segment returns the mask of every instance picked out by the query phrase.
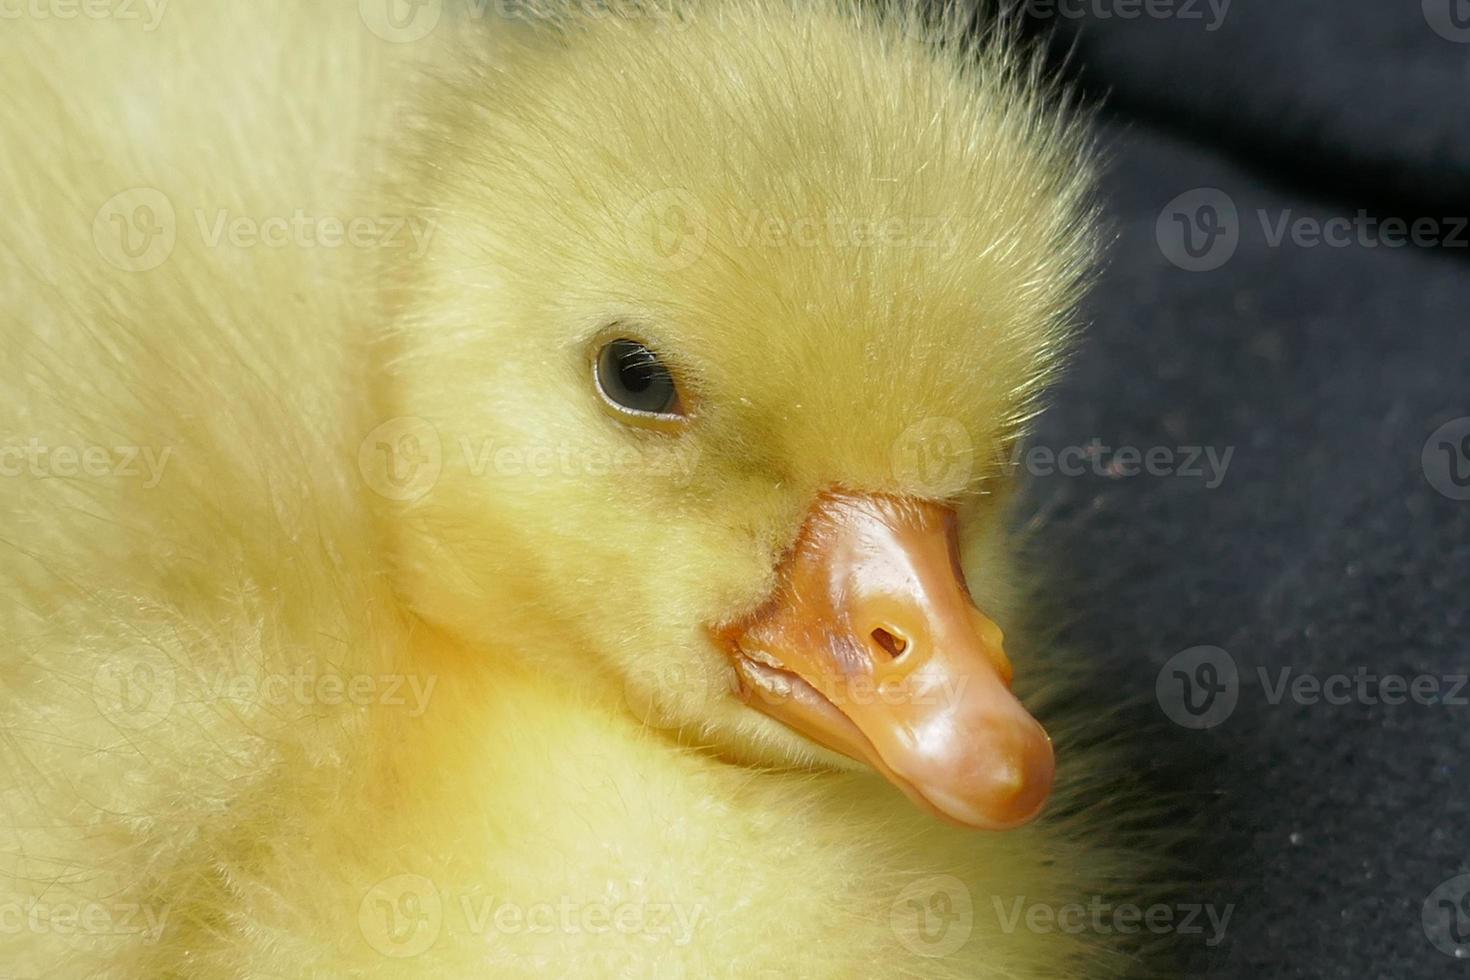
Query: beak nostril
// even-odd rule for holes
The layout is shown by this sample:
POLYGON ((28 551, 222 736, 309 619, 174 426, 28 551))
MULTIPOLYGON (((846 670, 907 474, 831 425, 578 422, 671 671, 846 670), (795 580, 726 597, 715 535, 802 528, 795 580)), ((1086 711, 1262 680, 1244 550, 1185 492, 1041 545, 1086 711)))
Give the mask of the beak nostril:
POLYGON ((895 659, 901 657, 907 648, 908 642, 901 635, 897 635, 884 628, 880 627, 874 629, 871 634, 872 638, 877 645, 895 659))

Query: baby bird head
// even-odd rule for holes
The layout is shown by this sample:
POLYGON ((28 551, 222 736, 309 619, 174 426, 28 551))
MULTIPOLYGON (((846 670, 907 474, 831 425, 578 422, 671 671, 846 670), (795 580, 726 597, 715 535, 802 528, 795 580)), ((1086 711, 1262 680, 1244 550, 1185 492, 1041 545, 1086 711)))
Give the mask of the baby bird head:
POLYGON ((405 206, 434 228, 430 246, 390 272, 394 324, 382 348, 385 418, 432 450, 428 477, 389 503, 398 587, 417 616, 493 663, 526 666, 558 684, 611 691, 644 722, 755 765, 873 766, 925 808, 962 825, 1002 829, 1031 819, 1049 792, 1053 758, 1048 737, 1014 697, 1000 626, 1012 615, 1011 565, 1001 513, 1010 451, 1065 349, 1072 310, 1094 254, 1085 145, 1048 109, 1026 66, 995 43, 935 45, 901 20, 770 0, 567 21, 539 28, 472 25, 422 89, 395 184, 405 206))

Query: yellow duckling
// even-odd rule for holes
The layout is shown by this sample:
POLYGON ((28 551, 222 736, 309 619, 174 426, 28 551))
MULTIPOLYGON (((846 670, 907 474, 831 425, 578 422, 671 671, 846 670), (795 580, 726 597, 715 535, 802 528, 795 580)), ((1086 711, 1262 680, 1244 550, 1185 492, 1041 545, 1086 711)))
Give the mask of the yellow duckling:
POLYGON ((1141 867, 1075 787, 1105 779, 1107 760, 1065 754, 1054 793, 1052 743, 1011 691, 1012 660, 1043 697, 1061 667, 1000 629, 1022 622, 1024 600, 1004 512, 1007 454, 1057 368, 1093 248, 1085 145, 1036 85, 1026 61, 999 44, 936 44, 909 19, 817 1, 734 0, 505 20, 484 9, 364 3, 139 6, 139 18, 61 19, 31 11, 0 39, 5 200, 0 258, 7 360, 0 712, 0 797, 0 962, 20 977, 890 976, 1040 978, 1120 976, 1135 962, 1126 936, 1039 926, 1031 911, 1124 894, 1141 867))

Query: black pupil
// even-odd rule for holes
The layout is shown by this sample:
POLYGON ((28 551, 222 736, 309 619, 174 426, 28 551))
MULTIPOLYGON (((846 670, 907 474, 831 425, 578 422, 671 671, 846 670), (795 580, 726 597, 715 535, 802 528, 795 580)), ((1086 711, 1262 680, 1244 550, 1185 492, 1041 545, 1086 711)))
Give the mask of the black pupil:
POLYGON ((636 341, 619 338, 608 343, 599 353, 598 378, 608 398, 619 405, 635 411, 654 413, 668 413, 675 407, 676 391, 672 376, 651 350, 636 341))

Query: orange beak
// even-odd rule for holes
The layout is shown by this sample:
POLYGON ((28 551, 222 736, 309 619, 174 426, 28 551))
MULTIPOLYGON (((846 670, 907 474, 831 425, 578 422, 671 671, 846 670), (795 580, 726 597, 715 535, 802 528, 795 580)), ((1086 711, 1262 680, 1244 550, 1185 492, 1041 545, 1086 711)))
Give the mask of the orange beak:
POLYGON ((1002 648, 1002 631, 972 604, 958 561, 957 521, 952 510, 934 503, 891 497, 830 492, 819 497, 781 569, 772 599, 748 618, 717 631, 717 636, 732 657, 744 701, 822 745, 871 765, 918 804, 951 822, 973 828, 1008 829, 1036 817, 1049 794, 1055 768, 1051 740, 1010 691, 1012 668, 1002 648))

